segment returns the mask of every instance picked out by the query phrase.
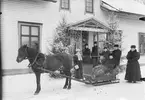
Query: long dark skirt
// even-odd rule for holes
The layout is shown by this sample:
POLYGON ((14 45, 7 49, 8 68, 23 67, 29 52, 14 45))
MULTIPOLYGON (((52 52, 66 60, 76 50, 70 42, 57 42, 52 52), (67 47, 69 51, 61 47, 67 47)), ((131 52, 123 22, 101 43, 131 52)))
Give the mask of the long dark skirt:
POLYGON ((83 77, 83 70, 82 61, 79 61, 78 63, 79 69, 76 69, 75 74, 75 78, 80 79, 84 78, 83 77))
POLYGON ((128 63, 127 66, 126 71, 125 80, 127 80, 131 82, 132 81, 140 81, 141 75, 140 66, 138 62, 139 61, 132 63, 128 63))

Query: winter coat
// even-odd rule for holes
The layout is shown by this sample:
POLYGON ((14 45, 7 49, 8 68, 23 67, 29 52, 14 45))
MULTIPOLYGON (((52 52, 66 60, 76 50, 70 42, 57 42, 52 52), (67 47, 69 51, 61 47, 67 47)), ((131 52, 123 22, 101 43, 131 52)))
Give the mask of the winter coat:
POLYGON ((83 52, 83 56, 90 56, 90 49, 89 48, 85 48, 83 52))
POLYGON ((126 58, 127 58, 128 62, 127 61, 127 66, 126 71, 125 80, 132 81, 139 81, 141 77, 140 66, 138 61, 140 57, 140 55, 136 50, 134 51, 129 51, 126 58))
POLYGON ((95 46, 93 48, 92 46, 92 51, 91 56, 98 56, 98 48, 99 47, 95 46))
POLYGON ((121 50, 117 49, 118 50, 114 50, 112 53, 114 61, 114 63, 116 66, 120 64, 121 52, 121 50))
POLYGON ((90 55, 91 53, 89 48, 85 48, 83 52, 83 62, 86 63, 90 63, 90 55))
POLYGON ((75 69, 75 78, 80 79, 84 78, 83 77, 83 71, 82 64, 82 60, 78 60, 78 56, 76 55, 75 54, 73 58, 74 64, 74 66, 78 65, 80 67, 77 69, 75 69))
POLYGON ((103 61, 102 59, 102 64, 105 64, 106 62, 109 58, 110 52, 108 51, 104 51, 99 55, 104 57, 103 61))

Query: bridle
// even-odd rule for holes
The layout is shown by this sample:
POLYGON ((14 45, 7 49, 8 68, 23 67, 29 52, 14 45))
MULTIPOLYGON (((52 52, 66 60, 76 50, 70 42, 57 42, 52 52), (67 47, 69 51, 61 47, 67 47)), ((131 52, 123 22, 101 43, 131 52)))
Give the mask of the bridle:
POLYGON ((37 59, 39 55, 39 51, 37 54, 35 58, 31 58, 27 56, 29 56, 28 51, 28 47, 25 48, 26 57, 23 59, 25 60, 29 59, 27 60, 34 59, 33 62, 28 65, 28 67, 30 67, 34 65, 35 63, 39 65, 40 64, 36 63, 37 59))

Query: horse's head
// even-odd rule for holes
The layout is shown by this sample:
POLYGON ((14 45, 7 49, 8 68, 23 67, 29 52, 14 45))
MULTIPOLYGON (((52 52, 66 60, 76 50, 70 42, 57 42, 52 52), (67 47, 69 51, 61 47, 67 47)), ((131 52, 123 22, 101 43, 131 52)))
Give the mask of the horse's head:
POLYGON ((18 50, 18 55, 16 61, 19 63, 23 61, 23 60, 27 58, 28 54, 27 53, 27 45, 25 45, 21 46, 18 50))

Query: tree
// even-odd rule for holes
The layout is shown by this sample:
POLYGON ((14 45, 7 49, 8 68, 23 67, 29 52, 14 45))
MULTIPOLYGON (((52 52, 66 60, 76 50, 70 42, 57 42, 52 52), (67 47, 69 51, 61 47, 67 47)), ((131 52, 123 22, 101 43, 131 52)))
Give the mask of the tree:
POLYGON ((70 34, 69 34, 67 21, 65 16, 63 16, 61 21, 59 23, 55 31, 55 33, 52 47, 52 51, 53 53, 57 53, 66 52, 71 54, 72 50, 71 50, 73 47, 74 46, 70 44, 70 34))
POLYGON ((106 38, 108 39, 106 44, 109 48, 113 48, 114 44, 119 43, 117 42, 121 42, 122 38, 122 32, 118 30, 119 24, 119 19, 117 15, 118 14, 113 13, 115 12, 111 12, 109 13, 108 22, 109 28, 110 28, 108 33, 109 33, 108 37, 106 38))

